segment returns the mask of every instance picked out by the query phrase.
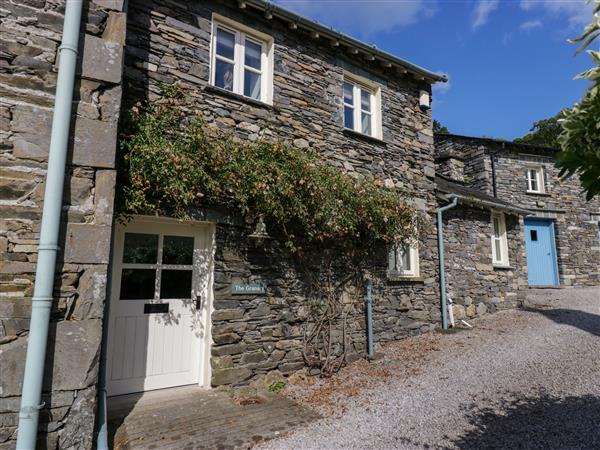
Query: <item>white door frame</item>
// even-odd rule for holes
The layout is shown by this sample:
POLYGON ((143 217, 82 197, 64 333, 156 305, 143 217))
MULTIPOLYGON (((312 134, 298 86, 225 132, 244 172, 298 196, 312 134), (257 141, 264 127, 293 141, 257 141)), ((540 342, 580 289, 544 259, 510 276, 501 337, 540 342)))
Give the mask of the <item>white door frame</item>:
MULTIPOLYGON (((126 393, 117 388, 117 392, 111 392, 110 386, 111 382, 112 354, 115 350, 114 340, 115 322, 117 311, 117 303, 119 299, 123 248, 125 232, 139 232, 169 234, 170 230, 175 233, 183 231, 196 237, 200 236, 204 242, 202 257, 207 261, 207 267, 201 270, 206 274, 203 279, 195 278, 201 275, 199 270, 195 268, 193 276, 193 286, 200 286, 200 291, 197 295, 204 294, 198 320, 204 325, 204 333, 198 340, 197 355, 199 355, 198 364, 194 373, 198 375, 193 383, 205 389, 211 388, 211 366, 210 362, 212 337, 211 333, 213 305, 213 282, 215 239, 215 227, 213 223, 192 221, 184 222, 174 219, 145 216, 136 216, 126 224, 116 223, 115 227, 111 273, 111 294, 109 300, 109 306, 107 342, 106 375, 108 395, 120 395, 126 393)), ((194 266, 198 262, 194 256, 194 266)), ((153 390, 152 387, 143 390, 153 390)))

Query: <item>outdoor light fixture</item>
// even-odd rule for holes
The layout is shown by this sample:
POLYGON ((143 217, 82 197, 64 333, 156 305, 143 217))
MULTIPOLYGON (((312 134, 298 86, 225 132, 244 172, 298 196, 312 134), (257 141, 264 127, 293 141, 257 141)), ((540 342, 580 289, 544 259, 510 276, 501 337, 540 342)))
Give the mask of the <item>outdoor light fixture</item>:
POLYGON ((266 229, 266 226, 264 222, 264 218, 263 215, 259 215, 258 220, 256 224, 255 229, 253 233, 249 235, 250 238, 255 239, 261 241, 265 239, 269 239, 270 237, 266 229))
POLYGON ((425 90, 421 90, 420 92, 419 99, 419 103, 420 107, 422 110, 426 110, 430 109, 430 96, 429 92, 425 90))

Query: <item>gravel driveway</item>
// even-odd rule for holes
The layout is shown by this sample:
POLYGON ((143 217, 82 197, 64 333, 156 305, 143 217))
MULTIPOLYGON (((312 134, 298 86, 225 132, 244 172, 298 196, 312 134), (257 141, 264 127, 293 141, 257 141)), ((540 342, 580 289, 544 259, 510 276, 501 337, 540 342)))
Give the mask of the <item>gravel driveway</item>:
POLYGON ((587 289, 530 290, 526 307, 520 310, 504 311, 473 321, 474 329, 447 335, 436 333, 418 337, 386 347, 386 359, 369 364, 364 363, 348 367, 337 377, 324 381, 305 380, 290 388, 292 394, 305 400, 310 397, 319 410, 329 416, 282 438, 265 443, 262 448, 274 449, 397 448, 526 449, 600 449, 600 287, 587 289), (317 402, 319 395, 327 397, 327 401, 317 402))

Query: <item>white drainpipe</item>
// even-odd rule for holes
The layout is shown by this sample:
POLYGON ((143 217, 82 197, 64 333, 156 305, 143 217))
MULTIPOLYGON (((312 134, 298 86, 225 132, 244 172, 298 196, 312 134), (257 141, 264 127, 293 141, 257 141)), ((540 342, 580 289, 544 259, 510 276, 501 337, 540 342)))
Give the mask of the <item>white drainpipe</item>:
POLYGON ((26 360, 17 435, 17 450, 34 450, 36 446, 39 411, 44 406, 41 399, 45 359, 52 302, 61 213, 65 168, 70 132, 71 113, 77 60, 82 9, 82 0, 67 0, 64 21, 62 42, 59 48, 59 66, 49 152, 37 264, 26 360))

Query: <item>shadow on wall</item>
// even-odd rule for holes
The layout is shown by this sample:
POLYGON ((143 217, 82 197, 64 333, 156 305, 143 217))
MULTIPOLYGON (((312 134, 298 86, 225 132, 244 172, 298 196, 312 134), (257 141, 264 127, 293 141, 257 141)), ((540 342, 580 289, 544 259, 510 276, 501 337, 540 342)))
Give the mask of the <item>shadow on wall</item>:
POLYGON ((538 313, 559 324, 563 324, 578 328, 593 335, 600 337, 600 315, 578 310, 560 308, 552 309, 544 309, 528 307, 522 307, 523 311, 538 313))
POLYGON ((464 450, 475 449, 565 449, 591 450, 600 448, 600 397, 589 395, 562 398, 552 397, 545 394, 539 397, 516 397, 510 400, 505 400, 494 408, 490 407, 477 409, 474 404, 466 415, 472 428, 452 442, 456 447, 464 450))

